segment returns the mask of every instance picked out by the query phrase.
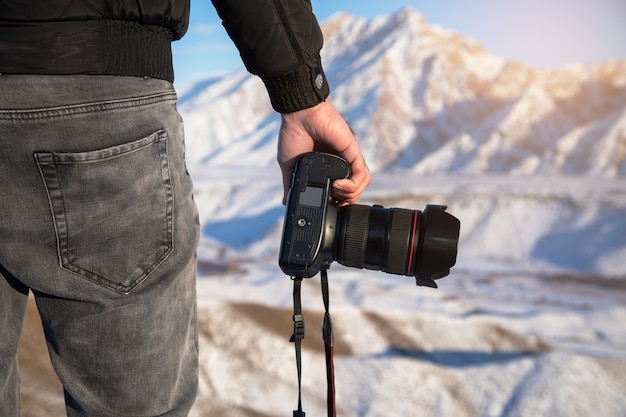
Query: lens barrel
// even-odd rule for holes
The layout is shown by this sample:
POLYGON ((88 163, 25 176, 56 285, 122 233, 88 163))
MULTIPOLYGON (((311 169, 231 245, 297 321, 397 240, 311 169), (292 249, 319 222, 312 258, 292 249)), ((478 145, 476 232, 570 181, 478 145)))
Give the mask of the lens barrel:
POLYGON ((399 275, 415 276, 418 284, 437 287, 433 280, 447 275, 456 261, 457 247, 460 225, 458 219, 445 212, 445 206, 428 205, 424 211, 353 204, 339 207, 333 256, 335 260, 346 266, 376 270, 399 275))
POLYGON ((377 270, 396 274, 407 275, 408 259, 412 253, 411 249, 414 233, 413 227, 415 223, 414 217, 418 214, 411 210, 403 209, 386 209, 380 206, 369 206, 353 204, 339 208, 338 242, 337 261, 347 266, 377 270))

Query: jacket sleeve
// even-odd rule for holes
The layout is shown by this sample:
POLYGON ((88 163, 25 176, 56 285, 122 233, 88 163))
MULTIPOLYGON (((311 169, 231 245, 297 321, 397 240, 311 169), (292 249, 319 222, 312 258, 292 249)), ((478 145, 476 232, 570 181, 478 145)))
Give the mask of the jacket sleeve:
POLYGON ((312 11, 310 0, 212 0, 226 30, 238 49, 248 71, 260 77, 266 86, 272 105, 277 112, 288 113, 312 107, 325 100, 329 94, 329 88, 322 66, 320 56, 323 40, 319 25, 312 11))

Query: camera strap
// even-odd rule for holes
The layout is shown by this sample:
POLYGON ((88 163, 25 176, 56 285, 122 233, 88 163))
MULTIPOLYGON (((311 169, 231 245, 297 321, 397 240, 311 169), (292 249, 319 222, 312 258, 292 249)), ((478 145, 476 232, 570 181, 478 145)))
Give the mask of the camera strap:
POLYGON ((327 382, 327 403, 328 417, 336 417, 335 402, 335 392, 334 369, 334 337, 332 327, 332 323, 329 311, 329 294, 327 272, 326 270, 321 270, 321 281, 323 300, 325 308, 325 312, 323 326, 323 337, 325 349, 327 382))
MULTIPOLYGON (((325 349, 326 365, 327 387, 327 412, 328 417, 336 417, 335 402, 334 359, 334 339, 332 327, 332 323, 329 311, 329 294, 327 272, 326 270, 321 270, 321 281, 322 293, 325 310, 323 326, 322 330, 325 349)), ((301 358, 301 342, 304 337, 304 319, 301 306, 301 288, 302 278, 292 277, 294 284, 293 296, 294 306, 294 312, 293 316, 294 326, 294 332, 290 339, 290 343, 294 341, 298 379, 298 409, 293 411, 293 417, 305 417, 305 413, 302 409, 302 403, 301 399, 302 395, 301 380, 302 373, 301 358)))
POLYGON ((295 345, 296 362, 297 366, 298 382, 298 409, 293 411, 293 417, 305 417, 305 414, 302 409, 301 392, 301 342, 304 337, 304 319, 301 307, 301 288, 302 278, 298 277, 292 277, 294 284, 293 294, 294 308, 293 320, 294 324, 294 331, 290 339, 295 345))

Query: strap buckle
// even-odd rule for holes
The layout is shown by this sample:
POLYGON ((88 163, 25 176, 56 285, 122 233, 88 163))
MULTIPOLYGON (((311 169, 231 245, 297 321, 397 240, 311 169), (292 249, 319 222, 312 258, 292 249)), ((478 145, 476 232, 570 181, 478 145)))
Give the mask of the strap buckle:
POLYGON ((294 331, 290 339, 290 342, 294 342, 297 340, 304 340, 305 330, 304 316, 301 314, 293 314, 294 327, 294 331))

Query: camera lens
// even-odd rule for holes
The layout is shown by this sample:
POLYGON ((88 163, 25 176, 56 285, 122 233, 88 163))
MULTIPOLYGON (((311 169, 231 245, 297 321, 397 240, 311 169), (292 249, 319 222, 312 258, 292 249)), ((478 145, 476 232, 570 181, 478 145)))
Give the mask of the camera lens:
POLYGON ((460 225, 459 220, 445 212, 445 206, 428 205, 424 211, 395 208, 387 208, 354 204, 340 207, 338 213, 337 228, 333 253, 334 259, 345 266, 378 270, 389 273, 416 277, 418 285, 436 286, 433 280, 446 276, 456 261, 457 248, 460 225))

